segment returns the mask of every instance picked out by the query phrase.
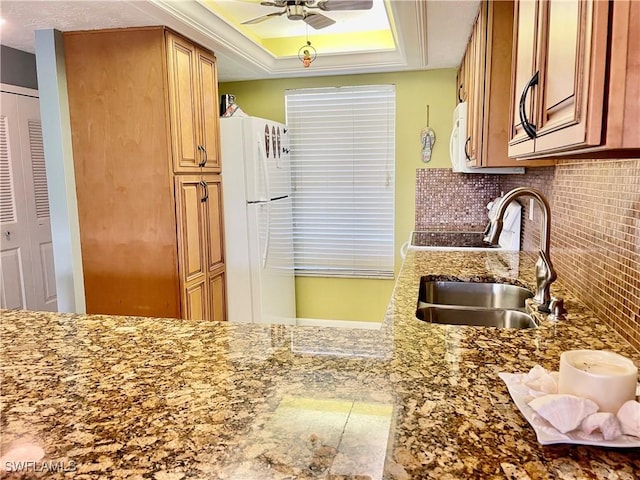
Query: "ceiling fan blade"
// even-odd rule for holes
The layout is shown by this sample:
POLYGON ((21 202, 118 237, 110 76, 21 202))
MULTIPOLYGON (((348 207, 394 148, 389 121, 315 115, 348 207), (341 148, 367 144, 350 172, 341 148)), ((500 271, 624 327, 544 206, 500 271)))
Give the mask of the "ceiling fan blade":
POLYGON ((270 18, 275 16, 279 16, 283 15, 286 11, 287 10, 284 10, 280 12, 276 12, 260 16, 253 19, 251 19, 247 21, 241 22, 241 24, 255 24, 260 23, 270 18))
POLYGON ((322 10, 326 11, 347 10, 367 10, 371 9, 373 4, 373 0, 319 0, 316 6, 322 10))
POLYGON ((315 29, 319 29, 327 27, 334 24, 335 20, 332 19, 321 14, 315 13, 308 13, 303 19, 303 21, 315 29))

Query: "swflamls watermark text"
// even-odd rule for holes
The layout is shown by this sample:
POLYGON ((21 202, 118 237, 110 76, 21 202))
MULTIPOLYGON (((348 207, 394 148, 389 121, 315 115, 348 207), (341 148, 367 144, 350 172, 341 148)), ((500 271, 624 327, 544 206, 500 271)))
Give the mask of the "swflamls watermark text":
POLYGON ((65 461, 5 461, 3 466, 5 471, 10 472, 73 472, 77 470, 77 464, 73 461, 63 462, 65 461))

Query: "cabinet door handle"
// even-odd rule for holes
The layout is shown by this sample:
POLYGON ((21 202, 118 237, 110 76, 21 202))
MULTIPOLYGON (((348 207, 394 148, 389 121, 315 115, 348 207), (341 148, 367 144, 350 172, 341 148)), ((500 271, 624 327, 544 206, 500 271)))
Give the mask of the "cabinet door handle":
POLYGON ((463 102, 463 99, 461 95, 461 92, 463 88, 464 84, 460 84, 458 88, 457 94, 458 100, 460 103, 463 102))
POLYGON ((198 145, 198 149, 202 154, 202 159, 200 163, 199 162, 199 167, 201 168, 205 166, 207 162, 207 155, 206 148, 203 146, 202 145, 198 145))
POLYGON ((201 179, 200 184, 203 188, 203 197, 201 198, 201 202, 203 202, 203 203, 207 201, 209 196, 208 191, 208 186, 206 182, 207 181, 202 180, 201 179))
POLYGON ((520 98, 519 105, 519 115, 522 126, 524 130, 531 140, 536 138, 536 125, 528 121, 526 115, 525 106, 527 95, 529 91, 533 86, 538 85, 539 77, 539 73, 537 70, 525 87, 520 98))
POLYGON ((464 147, 464 151, 467 161, 471 161, 470 154, 469 156, 468 150, 468 146, 471 140, 471 139, 470 135, 466 140, 464 147))

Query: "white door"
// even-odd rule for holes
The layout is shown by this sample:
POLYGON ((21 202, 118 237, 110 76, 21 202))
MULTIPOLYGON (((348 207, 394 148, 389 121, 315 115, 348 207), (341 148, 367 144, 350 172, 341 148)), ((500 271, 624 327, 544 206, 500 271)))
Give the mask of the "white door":
POLYGON ((38 98, 3 92, 0 99, 0 235, 0 308, 16 308, 55 311, 57 308, 49 207, 38 98))

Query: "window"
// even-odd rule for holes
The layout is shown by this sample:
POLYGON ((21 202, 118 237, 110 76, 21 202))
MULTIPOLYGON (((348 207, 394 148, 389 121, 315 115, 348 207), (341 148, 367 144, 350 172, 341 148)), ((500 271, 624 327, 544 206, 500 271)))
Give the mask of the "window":
POLYGON ((394 181, 395 159, 395 85, 390 85, 365 86, 288 90, 285 96, 292 165, 294 237, 296 275, 385 278, 393 278, 394 264, 394 181))

